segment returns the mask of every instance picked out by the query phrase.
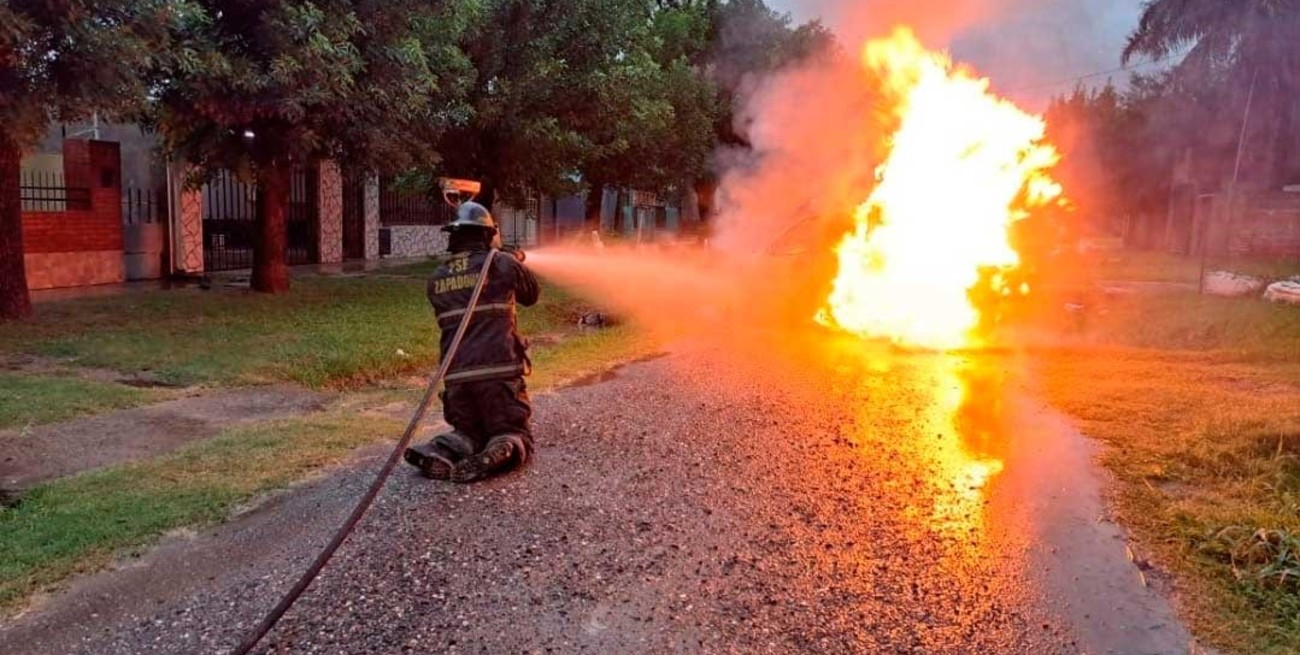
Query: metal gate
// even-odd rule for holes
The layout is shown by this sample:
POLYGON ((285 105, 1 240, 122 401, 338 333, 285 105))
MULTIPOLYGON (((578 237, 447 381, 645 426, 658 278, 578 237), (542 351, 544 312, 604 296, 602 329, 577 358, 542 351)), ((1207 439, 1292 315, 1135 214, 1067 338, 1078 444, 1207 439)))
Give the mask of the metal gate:
MULTIPOLYGON (((255 185, 241 181, 228 171, 221 171, 203 186, 203 228, 205 269, 211 271, 234 270, 252 268, 253 248, 256 238, 257 194, 255 185)), ((286 260, 289 265, 311 264, 317 261, 315 232, 317 223, 317 178, 313 167, 297 167, 290 174, 290 195, 286 220, 287 238, 286 260)))
POLYGON ((538 243, 538 220, 540 206, 538 198, 532 196, 525 203, 523 208, 517 208, 502 202, 495 203, 493 209, 493 216, 498 224, 503 244, 525 247, 535 247, 538 243))

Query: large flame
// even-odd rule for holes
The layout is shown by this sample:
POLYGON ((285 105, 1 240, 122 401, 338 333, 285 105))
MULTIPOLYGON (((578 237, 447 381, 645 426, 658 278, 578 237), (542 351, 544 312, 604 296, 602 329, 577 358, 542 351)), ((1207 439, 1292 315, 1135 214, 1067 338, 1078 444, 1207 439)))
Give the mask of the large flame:
MULTIPOLYGON (((867 201, 856 210, 855 226, 838 247, 839 270, 829 300, 817 318, 823 324, 868 337, 889 339, 904 345, 945 350, 975 345, 974 331, 981 319, 970 293, 985 271, 1006 272, 1018 266, 1021 259, 1009 240, 1010 226, 1032 209, 1060 197, 1061 189, 1046 173, 1059 159, 1056 149, 1044 141, 1045 123, 990 92, 989 82, 954 64, 948 56, 926 50, 908 29, 899 29, 889 38, 868 43, 862 56, 866 68, 881 82, 881 100, 890 110, 897 130, 890 139, 888 156, 877 172, 878 183, 867 201)), ((1006 288, 1005 276, 994 274, 991 281, 1000 293, 1028 293, 1028 287, 1006 288)))

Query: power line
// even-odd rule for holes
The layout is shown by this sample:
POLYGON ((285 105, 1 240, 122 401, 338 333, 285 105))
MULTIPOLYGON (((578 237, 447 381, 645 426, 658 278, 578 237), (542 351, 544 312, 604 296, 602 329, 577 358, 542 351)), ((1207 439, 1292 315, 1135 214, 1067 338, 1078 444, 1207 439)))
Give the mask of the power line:
POLYGON ((1056 87, 1071 84, 1075 84, 1087 80, 1119 73, 1136 71, 1140 69, 1167 62, 1185 55, 1189 51, 1172 53, 1156 59, 1128 66, 1123 66, 1111 69, 1089 73, 1049 83, 1039 84, 1007 90, 999 90, 1000 93, 1007 94, 1018 93, 1056 87))

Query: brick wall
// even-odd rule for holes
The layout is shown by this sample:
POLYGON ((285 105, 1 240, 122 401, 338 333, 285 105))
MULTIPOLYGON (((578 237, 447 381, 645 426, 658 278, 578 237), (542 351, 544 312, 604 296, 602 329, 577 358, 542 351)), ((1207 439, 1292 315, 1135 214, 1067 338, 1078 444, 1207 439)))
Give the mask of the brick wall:
POLYGON ((1259 194, 1246 200, 1246 209, 1232 227, 1230 247, 1232 253, 1271 257, 1300 257, 1300 194, 1292 193, 1259 194))
POLYGON ((118 143, 67 139, 64 143, 64 180, 67 187, 89 189, 90 200, 88 209, 51 212, 23 212, 23 233, 28 284, 33 289, 79 286, 120 282, 124 279, 123 260, 123 229, 121 207, 121 166, 118 143))
POLYGON ((119 205, 117 216, 105 211, 97 211, 100 204, 92 202, 92 211, 29 212, 23 213, 24 243, 26 253, 85 252, 92 251, 123 250, 123 236, 119 205))

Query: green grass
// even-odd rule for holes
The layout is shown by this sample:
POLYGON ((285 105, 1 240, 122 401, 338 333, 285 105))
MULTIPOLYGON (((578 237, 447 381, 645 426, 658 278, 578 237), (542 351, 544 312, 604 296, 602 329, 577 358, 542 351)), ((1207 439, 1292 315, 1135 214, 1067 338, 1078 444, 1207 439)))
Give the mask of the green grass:
MULTIPOLYGON (((92 367, 143 375, 173 385, 235 386, 284 381, 316 388, 353 389, 396 376, 426 373, 437 364, 438 331, 424 293, 424 278, 432 265, 418 264, 371 277, 306 277, 295 281, 292 293, 274 297, 234 290, 180 289, 37 305, 37 316, 29 322, 0 324, 0 354, 21 354, 60 358, 73 367, 92 367)), ((125 386, 66 377, 0 374, 0 429, 64 420, 100 411, 139 405, 161 397, 125 386)), ((589 304, 553 285, 546 285, 539 305, 520 310, 521 329, 529 336, 569 337, 575 330, 576 318, 589 304)), ((535 354, 545 362, 547 345, 542 343, 535 354)), ((586 355, 600 359, 594 347, 586 355)))
POLYGON ((11 607, 34 591, 57 582, 74 573, 101 567, 121 548, 147 544, 166 531, 185 526, 215 522, 227 516, 232 508, 260 493, 285 486, 304 475, 339 460, 356 447, 389 436, 402 428, 397 422, 339 413, 232 429, 211 440, 145 462, 114 467, 44 484, 27 493, 18 507, 0 510, 0 607, 11 607))
POLYGON ((1253 298, 1228 298, 1198 295, 1192 291, 1162 294, 1145 294, 1113 299, 1103 304, 1104 312, 1092 312, 1088 328, 1093 339, 1100 343, 1170 351, 1214 352, 1236 358, 1268 361, 1272 363, 1300 363, 1300 308, 1263 302, 1253 298))
MULTIPOLYGON (((25 323, 0 325, 0 353, 20 353, 63 358, 76 365, 109 369, 126 373, 145 372, 162 381, 182 385, 233 385, 288 381, 312 387, 356 387, 380 379, 426 370, 436 362, 437 330, 421 279, 395 277, 402 274, 419 275, 425 268, 391 270, 388 276, 366 278, 310 277, 296 280, 292 293, 281 296, 266 296, 228 289, 212 290, 185 289, 38 305, 35 319, 25 323)), ((549 285, 539 306, 521 311, 521 328, 530 335, 570 329, 580 300, 549 285)))
POLYGON ((1300 559, 1296 535, 1300 534, 1300 308, 1272 305, 1249 299, 1204 298, 1190 294, 1132 296, 1094 302, 1080 345, 1037 353, 1044 387, 1052 402, 1078 419, 1086 433, 1106 443, 1102 461, 1118 478, 1113 498, 1120 519, 1162 566, 1178 575, 1180 608, 1197 635, 1210 644, 1238 652, 1278 654, 1300 652, 1300 586, 1295 579, 1300 559))
POLYGON ((542 390, 558 387, 595 373, 603 372, 614 365, 634 360, 654 353, 657 347, 656 340, 633 327, 624 325, 569 338, 558 347, 539 349, 532 357, 535 367, 529 382, 530 387, 542 390))
POLYGON ((87 414, 142 405, 158 399, 160 394, 118 384, 92 381, 69 377, 8 373, 0 373, 0 430, 56 422, 87 414))

